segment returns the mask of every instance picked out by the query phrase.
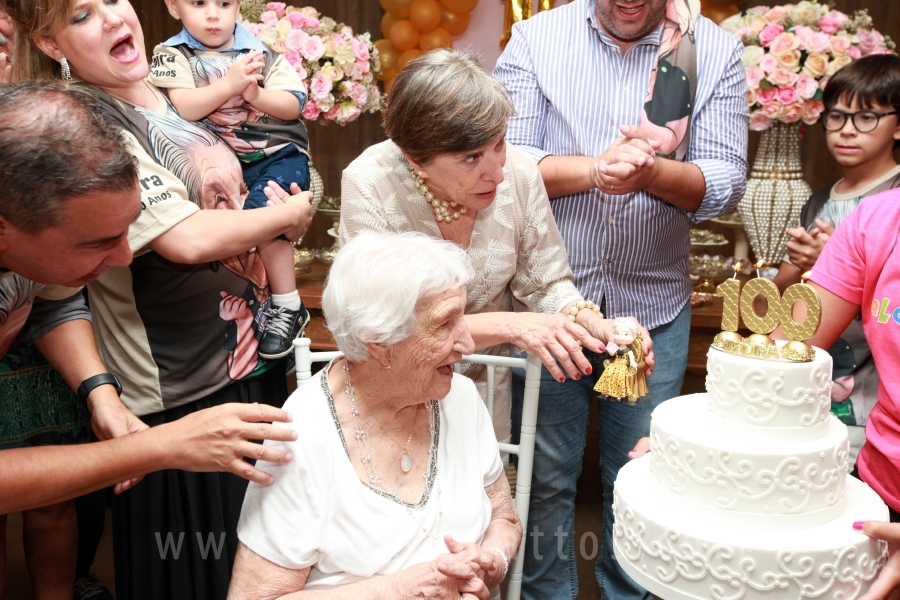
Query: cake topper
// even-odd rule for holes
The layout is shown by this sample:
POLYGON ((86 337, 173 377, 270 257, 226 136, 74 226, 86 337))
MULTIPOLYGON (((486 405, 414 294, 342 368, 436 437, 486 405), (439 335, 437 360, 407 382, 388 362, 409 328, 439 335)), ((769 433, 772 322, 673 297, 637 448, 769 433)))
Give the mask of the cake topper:
POLYGON ((593 389, 603 396, 619 402, 625 400, 634 404, 649 392, 645 374, 647 367, 642 350, 642 339, 638 325, 632 318, 620 317, 613 322, 613 342, 607 345, 605 350, 615 358, 604 360, 604 370, 593 389))
POLYGON ((815 289, 807 284, 808 272, 803 275, 800 283, 789 286, 782 297, 777 287, 772 281, 759 277, 752 279, 741 289, 740 281, 736 278, 741 262, 735 264, 735 276, 716 287, 716 295, 723 298, 722 332, 715 337, 713 345, 727 352, 771 360, 781 359, 796 362, 806 362, 814 360, 815 352, 805 341, 812 337, 820 324, 821 316, 821 302, 815 289), (780 325, 790 341, 779 350, 768 335, 780 325), (745 339, 737 333, 739 315, 754 334, 745 339), (799 303, 806 307, 806 316, 801 324, 793 317, 793 307, 799 303), (765 312, 761 315, 756 312, 755 299, 762 296, 766 302, 765 312))

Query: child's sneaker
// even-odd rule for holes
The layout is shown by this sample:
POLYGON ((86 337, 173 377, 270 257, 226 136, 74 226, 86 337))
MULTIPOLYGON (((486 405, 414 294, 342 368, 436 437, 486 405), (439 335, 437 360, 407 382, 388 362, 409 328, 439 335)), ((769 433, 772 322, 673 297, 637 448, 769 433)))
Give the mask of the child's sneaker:
POLYGON ((258 348, 259 357, 270 360, 278 359, 288 355, 293 351, 292 341, 301 335, 310 320, 310 315, 301 303, 299 311, 280 306, 273 306, 265 311, 266 321, 265 330, 258 348))
POLYGON ((113 596, 107 588, 101 584, 98 577, 94 573, 89 573, 76 582, 73 595, 73 600, 113 600, 113 596))

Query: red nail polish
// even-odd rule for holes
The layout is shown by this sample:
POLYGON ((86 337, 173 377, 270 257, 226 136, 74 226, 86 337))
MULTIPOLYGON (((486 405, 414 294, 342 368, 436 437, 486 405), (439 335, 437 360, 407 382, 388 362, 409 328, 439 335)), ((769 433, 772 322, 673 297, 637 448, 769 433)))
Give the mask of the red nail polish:
POLYGON ((581 378, 581 374, 577 372, 574 378, 576 380, 580 380, 581 378))
POLYGON ((592 367, 590 366, 588 366, 585 371, 586 374, 589 375, 592 373, 592 367))
POLYGON ((854 530, 861 531, 864 529, 865 522, 863 521, 857 521, 852 524, 854 530))
POLYGON ((560 377, 558 381, 561 383, 564 383, 565 382, 565 378, 564 377, 560 377))

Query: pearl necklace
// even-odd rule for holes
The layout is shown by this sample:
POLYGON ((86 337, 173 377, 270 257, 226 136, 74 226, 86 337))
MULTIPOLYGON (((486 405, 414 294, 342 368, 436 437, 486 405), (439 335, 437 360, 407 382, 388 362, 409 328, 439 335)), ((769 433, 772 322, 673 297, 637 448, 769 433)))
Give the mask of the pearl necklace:
POLYGON ((459 205, 453 201, 440 200, 435 198, 433 194, 418 172, 416 172, 410 164, 408 168, 417 188, 426 200, 431 206, 438 224, 443 221, 449 223, 454 220, 458 220, 462 214, 467 213, 467 208, 463 206, 456 210, 459 205))
MULTIPOLYGON (((367 443, 367 437, 356 406, 354 390, 350 378, 349 364, 345 361, 343 368, 343 373, 345 380, 345 392, 349 402, 355 428, 354 436, 357 440, 361 459, 370 483, 382 489, 387 495, 398 503, 405 507, 407 513, 416 523, 422 531, 433 542, 439 538, 442 519, 441 494, 440 482, 436 485, 438 519, 437 525, 431 528, 426 527, 416 517, 411 506, 400 497, 393 488, 388 488, 383 478, 377 474, 367 443)), ((429 451, 429 465, 436 464, 437 456, 434 440, 435 432, 433 414, 433 400, 427 406, 431 441, 429 451)), ((411 469, 412 462, 407 453, 410 437, 404 455, 400 461, 400 468, 405 473, 411 469), (408 467, 404 459, 409 461, 408 467)), ((428 466, 423 476, 426 481, 426 488, 428 480, 428 466)), ((424 509, 424 505, 418 509, 424 509)))

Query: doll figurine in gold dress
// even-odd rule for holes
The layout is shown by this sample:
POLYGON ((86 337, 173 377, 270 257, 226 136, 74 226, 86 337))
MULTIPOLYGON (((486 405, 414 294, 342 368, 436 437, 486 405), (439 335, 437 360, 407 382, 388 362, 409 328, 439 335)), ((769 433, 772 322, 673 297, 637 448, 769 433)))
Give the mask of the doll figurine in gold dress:
POLYGON ((642 347, 642 340, 638 324, 631 318, 621 317, 616 319, 613 325, 613 343, 607 344, 607 352, 614 358, 603 361, 605 368, 593 389, 608 399, 635 403, 649 392, 645 374, 647 367, 645 362, 642 347))

